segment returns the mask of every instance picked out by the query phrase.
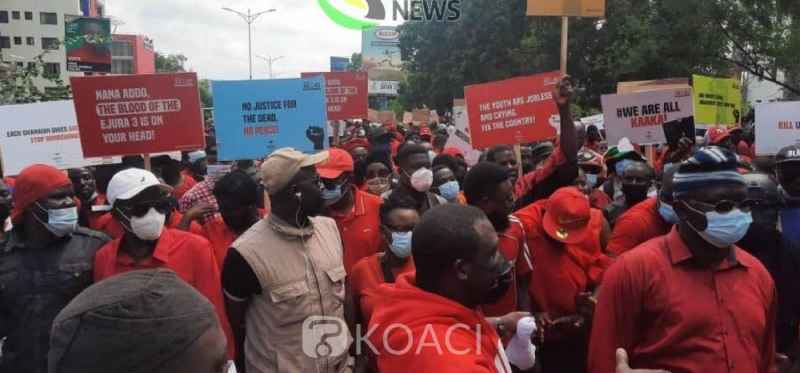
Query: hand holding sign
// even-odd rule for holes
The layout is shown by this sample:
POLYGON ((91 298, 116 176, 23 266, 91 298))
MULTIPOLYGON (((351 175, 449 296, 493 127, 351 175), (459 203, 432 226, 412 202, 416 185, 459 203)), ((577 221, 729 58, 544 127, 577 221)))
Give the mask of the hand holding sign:
POLYGON ((572 97, 574 93, 574 89, 573 84, 569 76, 564 76, 559 82, 556 87, 554 97, 557 104, 560 108, 569 108, 569 104, 572 97))

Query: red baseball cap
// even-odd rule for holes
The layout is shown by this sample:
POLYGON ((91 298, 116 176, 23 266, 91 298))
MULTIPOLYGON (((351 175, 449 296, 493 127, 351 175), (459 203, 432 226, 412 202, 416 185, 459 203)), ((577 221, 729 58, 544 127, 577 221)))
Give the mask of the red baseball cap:
POLYGON ((421 127, 419 133, 421 138, 422 137, 426 136, 431 137, 432 135, 432 133, 429 127, 421 127))
POLYGON ((347 151, 337 148, 332 148, 328 151, 329 155, 327 161, 321 163, 316 166, 317 171, 320 177, 326 179, 335 179, 345 172, 353 172, 354 168, 354 162, 352 156, 347 151))
POLYGON ((716 127, 708 130, 708 137, 710 145, 716 145, 720 143, 729 137, 730 137, 730 133, 728 129, 716 127))
POLYGON ((457 156, 463 159, 464 159, 464 154, 462 150, 458 148, 454 147, 447 147, 443 149, 442 154, 447 155, 453 156, 457 156))
POLYGON ((543 220, 543 226, 547 234, 551 237, 566 244, 577 244, 583 242, 587 237, 590 231, 589 225, 591 218, 591 211, 589 199, 585 194, 575 187, 566 187, 560 189, 550 196, 546 204, 546 211, 543 220))

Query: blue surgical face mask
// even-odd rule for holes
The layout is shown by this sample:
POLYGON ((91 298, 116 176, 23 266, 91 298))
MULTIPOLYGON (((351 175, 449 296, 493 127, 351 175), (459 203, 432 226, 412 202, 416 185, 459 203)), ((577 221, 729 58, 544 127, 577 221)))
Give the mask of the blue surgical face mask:
MULTIPOLYGON (((46 209, 37 203, 40 209, 47 212, 48 218, 47 223, 40 221, 45 227, 49 231, 54 235, 58 237, 63 237, 74 232, 78 224, 78 212, 76 206, 57 209, 46 209)), ((35 219, 39 220, 38 217, 35 219)))
POLYGON ((408 231, 406 232, 392 232, 391 237, 392 241, 389 246, 390 249, 393 254, 400 258, 408 258, 411 254, 412 231, 408 231))
POLYGON ((659 201, 658 211, 661 217, 669 224, 676 224, 680 221, 672 205, 666 203, 662 201, 659 201))
POLYGON ((700 231, 695 229, 704 240, 716 247, 721 248, 725 248, 729 247, 742 239, 746 234, 752 221, 752 215, 748 212, 744 212, 736 208, 727 213, 723 214, 713 211, 705 213, 707 224, 707 229, 700 231))
POLYGON ((336 203, 342 198, 343 194, 343 188, 341 184, 337 184, 334 189, 330 189, 326 187, 322 189, 322 197, 326 205, 330 205, 336 203))
POLYGON ((597 185, 599 175, 595 174, 587 173, 585 174, 587 185, 588 189, 594 189, 597 185))
POLYGON ((618 161, 615 165, 615 171, 617 176, 622 177, 625 169, 627 168, 627 166, 635 162, 636 161, 634 161, 630 159, 624 159, 620 161, 618 161))
POLYGON ((443 184, 438 187, 440 195, 448 201, 452 202, 456 200, 460 191, 460 187, 457 181, 453 180, 443 184))

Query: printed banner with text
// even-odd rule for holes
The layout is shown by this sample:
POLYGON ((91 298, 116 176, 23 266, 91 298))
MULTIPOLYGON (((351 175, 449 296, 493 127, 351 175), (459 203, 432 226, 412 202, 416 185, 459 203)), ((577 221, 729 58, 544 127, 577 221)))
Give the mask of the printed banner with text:
POLYGON ((323 150, 327 141, 326 124, 325 79, 320 75, 304 79, 249 80, 239 81, 212 81, 212 89, 215 106, 214 111, 219 159, 224 161, 246 159, 260 159, 283 147, 292 147, 302 152, 311 153, 323 150))
POLYGON ((663 127, 664 123, 693 116, 692 90, 684 88, 685 89, 664 90, 618 95, 603 95, 601 99, 603 110, 603 118, 608 144, 617 144, 621 138, 626 137, 633 143, 641 145, 662 144, 667 142, 663 127))
POLYGON ((755 126, 756 150, 756 155, 776 155, 781 148, 792 145, 800 145, 800 102, 779 102, 777 103, 765 103, 756 105, 755 112, 758 124, 755 126))
POLYGON ((501 144, 521 144, 555 137, 559 126, 558 109, 553 97, 553 93, 561 75, 558 71, 464 87, 472 144, 476 148, 486 148, 501 144))
POLYGON ((204 124, 200 106, 197 77, 195 73, 72 77, 71 82, 84 156, 90 157, 141 154, 182 150, 193 150, 205 148, 204 124))
POLYGON ((693 75, 692 84, 694 92, 695 122, 706 127, 717 125, 727 125, 729 128, 738 125, 738 121, 736 117, 741 112, 742 98, 741 88, 739 80, 708 77, 699 75, 693 75))
POLYGON ((84 158, 81 148, 80 138, 73 101, 66 100, 17 105, 10 105, 0 106, 0 115, 4 120, 4 127, 0 134, 0 150, 4 175, 8 176, 17 174, 26 167, 33 164, 46 164, 61 169, 65 169, 120 162, 120 157, 100 158, 84 158))
POLYGON ((323 73, 302 73, 301 78, 307 78, 319 75, 323 75, 326 81, 326 91, 327 113, 328 120, 345 120, 359 118, 363 118, 367 115, 368 103, 368 96, 367 89, 368 83, 367 74, 364 72, 327 72, 323 73))

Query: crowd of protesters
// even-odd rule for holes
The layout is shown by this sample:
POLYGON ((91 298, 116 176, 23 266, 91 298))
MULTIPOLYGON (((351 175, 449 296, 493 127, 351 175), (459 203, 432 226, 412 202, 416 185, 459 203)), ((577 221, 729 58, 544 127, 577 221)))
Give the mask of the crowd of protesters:
POLYGON ((183 153, 183 160, 154 156, 147 170, 141 157, 126 157, 121 165, 65 170, 33 164, 0 185, 0 297, 0 372, 62 373, 113 372, 522 372, 569 373, 800 372, 800 303, 791 296, 800 292, 800 146, 787 147, 774 157, 756 157, 753 149, 755 117, 737 129, 711 128, 703 138, 682 138, 676 147, 664 147, 651 159, 626 139, 605 149, 602 131, 575 123, 570 115, 571 87, 564 79, 553 94, 561 116, 558 137, 541 143, 487 148, 478 163, 469 165, 460 149, 447 146, 449 120, 417 126, 360 122, 335 123, 330 150, 308 155, 290 148, 278 149, 262 160, 219 162, 205 149, 183 153), (231 171, 210 175, 207 166, 225 163, 231 171))

